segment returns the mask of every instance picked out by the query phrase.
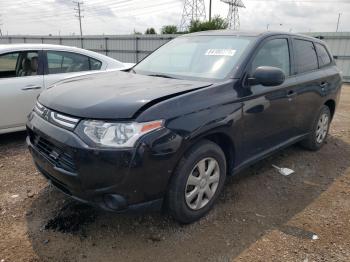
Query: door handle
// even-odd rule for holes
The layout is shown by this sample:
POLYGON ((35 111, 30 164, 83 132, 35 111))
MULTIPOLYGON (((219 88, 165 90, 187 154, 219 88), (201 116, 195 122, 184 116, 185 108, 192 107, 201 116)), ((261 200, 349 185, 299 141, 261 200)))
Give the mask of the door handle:
POLYGON ((291 101, 293 98, 297 96, 297 93, 295 91, 291 90, 287 93, 287 98, 291 101))
POLYGON ((41 86, 35 85, 28 85, 24 87, 21 89, 25 91, 30 90, 41 89, 41 86))
POLYGON ((323 89, 327 87, 328 86, 328 82, 322 82, 320 85, 321 88, 323 89))

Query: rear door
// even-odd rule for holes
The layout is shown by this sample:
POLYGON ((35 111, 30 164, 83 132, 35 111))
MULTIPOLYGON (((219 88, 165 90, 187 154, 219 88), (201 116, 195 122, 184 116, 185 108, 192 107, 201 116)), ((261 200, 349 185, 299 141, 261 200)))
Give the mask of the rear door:
POLYGON ((314 121, 323 100, 324 92, 328 85, 327 77, 323 70, 319 70, 319 64, 316 51, 316 46, 312 40, 305 38, 293 38, 293 45, 295 65, 295 72, 297 84, 296 90, 297 96, 295 100, 297 109, 296 114, 296 122, 298 130, 298 134, 302 135, 309 131, 314 121))
POLYGON ((42 52, 38 50, 31 50, 29 51, 20 51, 5 53, 0 55, 0 129, 23 127, 27 120, 27 116, 32 109, 35 103, 37 97, 43 88, 43 79, 42 52))
POLYGON ((294 102, 295 90, 294 92, 296 82, 295 77, 291 74, 292 70, 292 55, 289 37, 278 36, 278 37, 269 38, 262 43, 256 52, 252 59, 250 68, 248 68, 249 75, 251 76, 257 67, 264 66, 270 66, 279 68, 283 70, 286 76, 285 82, 279 86, 269 87, 258 84, 246 87, 249 93, 244 104, 243 110, 244 114, 244 143, 246 158, 247 160, 265 153, 277 146, 288 141, 296 135, 295 126, 295 106, 294 102))
POLYGON ((47 50, 45 53, 46 60, 45 67, 45 72, 44 79, 46 88, 58 81, 71 77, 83 74, 82 73, 96 70, 100 70, 102 66, 102 62, 94 58, 90 57, 80 54, 72 52, 63 51, 47 50))
POLYGON ((337 90, 338 88, 342 83, 342 78, 341 78, 339 69, 336 66, 334 59, 333 59, 331 54, 325 44, 321 42, 315 42, 315 44, 319 65, 319 67, 323 74, 323 77, 322 82, 324 83, 322 88, 321 86, 321 91, 325 94, 323 95, 328 95, 333 92, 337 90))

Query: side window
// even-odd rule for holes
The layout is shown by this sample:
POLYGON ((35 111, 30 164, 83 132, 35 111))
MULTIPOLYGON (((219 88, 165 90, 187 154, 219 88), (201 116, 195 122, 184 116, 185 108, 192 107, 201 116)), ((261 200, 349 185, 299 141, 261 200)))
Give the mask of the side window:
POLYGON ((0 78, 16 77, 17 76, 16 71, 16 67, 19 55, 18 51, 17 53, 11 53, 0 55, 0 78))
POLYGON ((100 70, 102 66, 102 62, 92 58, 89 58, 90 66, 90 70, 100 70))
POLYGON ((19 76, 23 76, 38 75, 39 62, 38 57, 38 52, 32 51, 28 52, 23 52, 21 53, 22 59, 21 63, 22 67, 20 67, 19 74, 19 76))
POLYGON ((261 49, 259 50, 252 63, 252 73, 257 68, 261 66, 270 66, 280 68, 284 72, 286 76, 290 76, 290 56, 288 43, 287 39, 274 39, 265 43, 261 49))
POLYGON ((318 58, 320 68, 321 67, 327 65, 331 63, 331 59, 326 49, 323 45, 317 43, 315 44, 318 58))
POLYGON ((90 58, 86 56, 74 53, 69 52, 55 51, 47 51, 48 71, 49 74, 69 73, 74 72, 86 71, 93 70, 97 70, 101 68, 102 64, 101 62, 95 59, 90 58))
POLYGON ((294 39, 295 53, 296 61, 297 73, 302 73, 318 69, 318 64, 316 52, 313 43, 310 41, 304 40, 300 40, 296 39, 295 41, 294 39))
POLYGON ((41 75, 39 68, 38 51, 23 51, 21 52, 16 52, 0 55, 0 78, 18 77, 41 75))

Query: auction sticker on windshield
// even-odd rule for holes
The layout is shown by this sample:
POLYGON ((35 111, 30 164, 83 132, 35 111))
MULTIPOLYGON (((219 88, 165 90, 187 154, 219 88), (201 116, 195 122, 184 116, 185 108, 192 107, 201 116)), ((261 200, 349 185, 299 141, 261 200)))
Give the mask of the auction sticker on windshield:
POLYGON ((232 49, 208 49, 205 54, 205 55, 210 56, 234 56, 236 52, 236 50, 232 49))

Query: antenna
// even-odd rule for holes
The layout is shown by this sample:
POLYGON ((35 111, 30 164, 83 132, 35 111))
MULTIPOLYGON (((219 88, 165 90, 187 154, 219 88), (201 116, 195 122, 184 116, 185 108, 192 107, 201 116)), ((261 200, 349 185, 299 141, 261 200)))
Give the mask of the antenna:
POLYGON ((245 6, 242 1, 243 0, 220 0, 223 2, 229 5, 229 9, 227 17, 228 28, 230 29, 239 30, 240 26, 239 15, 238 8, 245 8, 245 6))
POLYGON ((73 3, 77 5, 77 8, 74 8, 75 12, 76 10, 77 12, 76 18, 77 16, 79 20, 80 29, 81 45, 82 49, 83 47, 83 40, 82 35, 83 37, 82 25, 81 20, 84 16, 81 15, 81 14, 84 10, 81 9, 81 4, 82 6, 83 2, 77 1, 73 1, 73 3))
POLYGON ((182 31, 186 31, 190 25, 191 21, 200 20, 205 20, 206 18, 206 13, 204 0, 185 0, 184 5, 182 17, 180 25, 180 30, 182 31))

